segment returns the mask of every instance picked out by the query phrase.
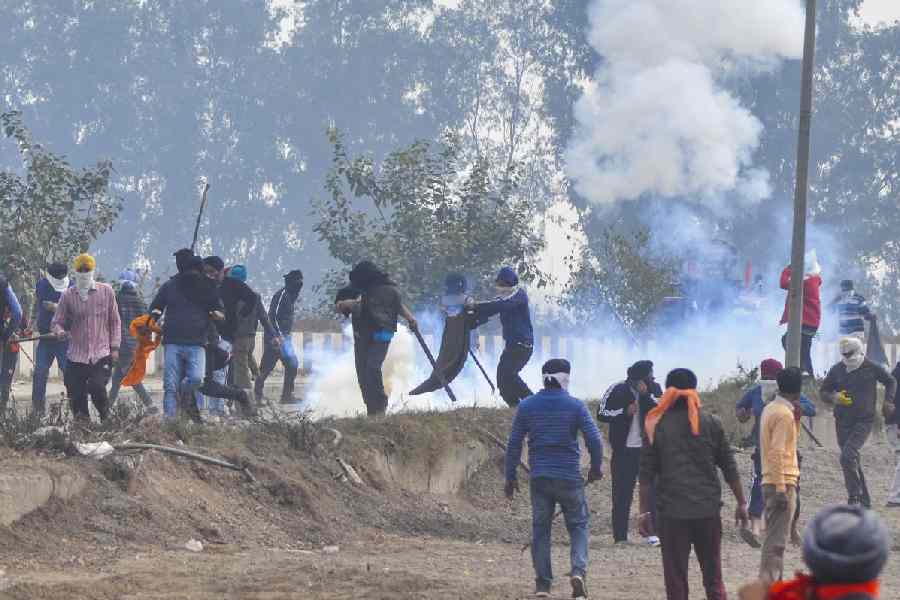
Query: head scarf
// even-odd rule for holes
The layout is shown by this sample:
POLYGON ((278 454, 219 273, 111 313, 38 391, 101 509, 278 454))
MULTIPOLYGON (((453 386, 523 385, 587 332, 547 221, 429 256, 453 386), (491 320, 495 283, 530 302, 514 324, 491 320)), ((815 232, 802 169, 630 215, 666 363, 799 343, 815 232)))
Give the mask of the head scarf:
POLYGON ((856 370, 861 366, 865 359, 865 355, 862 342, 857 337, 848 336, 842 338, 839 343, 840 352, 842 356, 842 361, 846 367, 848 373, 856 370))
POLYGON ((73 266, 74 270, 78 271, 79 269, 87 267, 88 271, 94 271, 96 268, 96 262, 93 256, 87 253, 83 253, 76 257, 73 262, 73 266))
POLYGON ((562 359, 550 359, 542 366, 542 373, 544 384, 557 384, 562 390, 568 390, 570 381, 571 366, 568 360, 562 359))
POLYGON ((238 280, 242 282, 246 282, 247 276, 247 268, 243 265, 235 265, 229 268, 228 277, 238 280))
POLYGON ((54 290, 59 293, 63 293, 69 288, 70 280, 67 274, 67 267, 60 263, 52 263, 47 267, 46 279, 54 290))
POLYGON ((84 253, 75 258, 73 264, 75 271, 74 275, 76 291, 82 300, 86 300, 91 289, 93 289, 95 281, 94 277, 95 273, 96 263, 95 259, 87 253, 84 253), (81 272, 80 269, 88 268, 88 272, 81 272))
POLYGON ((687 369, 676 369, 668 374, 666 381, 666 390, 663 394, 657 406, 648 413, 645 422, 645 429, 651 445, 655 437, 655 430, 661 419, 676 403, 679 399, 683 398, 687 405, 689 422, 694 436, 698 436, 700 432, 700 415, 701 401, 696 389, 698 382, 695 374, 687 369))
POLYGON ((769 358, 762 361, 760 365, 760 379, 765 380, 775 380, 777 375, 783 368, 782 363, 773 358, 769 358))
POLYGON ((812 249, 806 254, 804 263, 806 268, 805 279, 821 276, 822 270, 817 257, 817 253, 815 249, 812 249))

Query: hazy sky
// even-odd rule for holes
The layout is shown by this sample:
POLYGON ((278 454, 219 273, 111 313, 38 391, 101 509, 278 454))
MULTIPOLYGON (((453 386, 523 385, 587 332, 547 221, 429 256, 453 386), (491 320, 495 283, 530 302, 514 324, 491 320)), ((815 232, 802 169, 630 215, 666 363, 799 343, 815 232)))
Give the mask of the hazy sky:
POLYGON ((885 21, 891 22, 895 20, 900 20, 900 0, 865 0, 862 10, 862 15, 865 21, 873 25, 885 21))

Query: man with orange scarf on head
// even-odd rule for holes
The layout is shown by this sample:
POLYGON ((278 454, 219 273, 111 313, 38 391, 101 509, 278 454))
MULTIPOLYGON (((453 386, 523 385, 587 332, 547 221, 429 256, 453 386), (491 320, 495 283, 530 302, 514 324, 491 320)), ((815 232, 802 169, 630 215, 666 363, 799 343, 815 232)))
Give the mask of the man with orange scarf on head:
POLYGON ((735 520, 745 528, 749 519, 746 502, 736 461, 720 420, 702 410, 700 398, 696 390, 698 382, 696 375, 688 369, 675 369, 668 374, 665 385, 666 389, 656 408, 650 411, 645 420, 647 440, 642 449, 640 472, 640 509, 639 526, 641 534, 648 537, 655 533, 660 537, 667 600, 685 600, 689 599, 688 568, 692 545, 701 568, 707 600, 725 600, 727 596, 722 575, 721 547, 722 529, 721 517, 722 491, 717 470, 721 470, 737 501, 735 520), (656 533, 651 513, 651 487, 654 483, 657 502, 656 533))

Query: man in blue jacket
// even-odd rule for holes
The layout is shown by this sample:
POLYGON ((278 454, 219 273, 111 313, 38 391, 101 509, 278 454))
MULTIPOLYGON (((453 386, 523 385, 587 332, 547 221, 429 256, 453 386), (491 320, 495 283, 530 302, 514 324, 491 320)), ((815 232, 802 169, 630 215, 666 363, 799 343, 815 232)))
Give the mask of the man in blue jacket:
POLYGON ((507 498, 512 499, 518 488, 516 471, 520 461, 523 443, 527 437, 529 447, 530 485, 533 519, 532 559, 536 575, 536 597, 549 597, 553 578, 551 559, 551 530, 556 504, 561 506, 571 543, 571 584, 574 598, 587 598, 586 579, 589 542, 589 516, 580 464, 579 431, 583 436, 592 460, 587 483, 602 479, 602 441, 600 432, 584 403, 567 394, 571 369, 569 362, 563 359, 551 359, 542 368, 544 389, 519 405, 510 434, 505 461, 506 486, 505 491, 507 498))
MULTIPOLYGON (((49 334, 52 319, 63 292, 71 286, 67 266, 62 263, 52 263, 47 266, 45 275, 36 285, 31 321, 32 325, 37 328, 37 333, 41 335, 49 334)), ((42 339, 37 342, 35 353, 35 363, 32 386, 32 412, 36 415, 43 415, 46 410, 46 388, 50 370, 55 359, 60 373, 65 372, 69 340, 42 339)))
POLYGON ((534 342, 534 334, 530 316, 529 301, 526 291, 519 286, 519 278, 513 269, 507 266, 502 268, 498 273, 495 284, 498 297, 494 300, 475 304, 476 315, 480 322, 499 313, 505 346, 500 358, 497 371, 497 381, 501 397, 511 407, 516 407, 521 400, 532 395, 532 391, 519 375, 532 357, 534 342))

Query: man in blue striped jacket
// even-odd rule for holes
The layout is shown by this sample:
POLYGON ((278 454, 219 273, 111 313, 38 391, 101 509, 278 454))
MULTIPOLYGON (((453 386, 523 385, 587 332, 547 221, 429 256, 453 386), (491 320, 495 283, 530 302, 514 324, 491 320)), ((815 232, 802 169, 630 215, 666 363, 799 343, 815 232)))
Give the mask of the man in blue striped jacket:
POLYGON ((580 450, 577 437, 580 432, 584 437, 591 461, 588 483, 601 479, 603 450, 600 432, 584 403, 567 393, 571 368, 565 359, 552 359, 542 367, 544 389, 520 403, 513 424, 508 445, 505 464, 506 481, 505 494, 511 500, 518 488, 516 472, 520 460, 524 439, 528 439, 531 477, 530 488, 533 516, 532 560, 536 575, 536 597, 549 597, 553 578, 551 560, 551 530, 556 504, 561 506, 571 543, 571 583, 574 598, 587 598, 585 581, 588 561, 589 515, 580 466, 580 450))
POLYGON ((841 293, 832 303, 838 313, 841 336, 855 336, 865 343, 865 320, 874 320, 874 315, 870 310, 864 297, 855 292, 853 280, 843 280, 841 284, 841 293))

